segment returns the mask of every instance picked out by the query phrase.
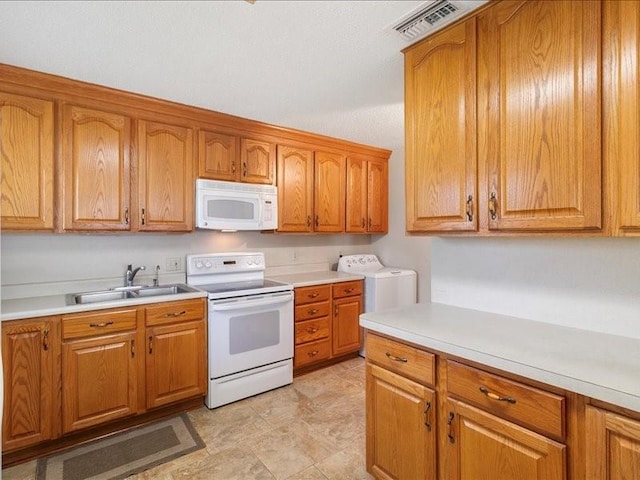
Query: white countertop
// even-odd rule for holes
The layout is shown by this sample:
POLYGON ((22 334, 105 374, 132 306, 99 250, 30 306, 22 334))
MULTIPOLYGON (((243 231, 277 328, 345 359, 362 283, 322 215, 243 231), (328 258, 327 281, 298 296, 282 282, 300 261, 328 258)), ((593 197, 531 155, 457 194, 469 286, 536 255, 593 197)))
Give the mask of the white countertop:
POLYGON ((364 279, 363 275, 332 271, 316 271, 314 272, 308 272, 274 275, 268 275, 267 277, 272 280, 291 284, 295 287, 311 286, 316 285, 358 280, 364 279))
POLYGON ((208 296, 205 291, 192 292, 122 300, 74 305, 67 305, 65 294, 3 300, 1 304, 1 320, 4 321, 46 316, 59 315, 94 310, 123 307, 146 304, 201 298, 208 296))
POLYGON ((360 325, 365 328, 438 351, 483 364, 636 411, 640 413, 640 339, 612 335, 451 306, 432 303, 394 309, 373 313, 365 313, 360 316, 360 325))

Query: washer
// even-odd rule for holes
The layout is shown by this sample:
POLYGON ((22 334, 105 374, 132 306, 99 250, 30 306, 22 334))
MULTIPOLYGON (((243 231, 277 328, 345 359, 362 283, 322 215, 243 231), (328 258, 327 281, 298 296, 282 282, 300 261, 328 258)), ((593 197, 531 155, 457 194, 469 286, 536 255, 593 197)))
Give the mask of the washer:
POLYGON ((390 267, 384 267, 376 256, 372 254, 363 254, 359 255, 347 255, 339 258, 337 271, 365 275, 364 288, 364 312, 373 312, 396 307, 411 305, 416 303, 417 292, 416 288, 417 282, 417 274, 413 270, 390 267))

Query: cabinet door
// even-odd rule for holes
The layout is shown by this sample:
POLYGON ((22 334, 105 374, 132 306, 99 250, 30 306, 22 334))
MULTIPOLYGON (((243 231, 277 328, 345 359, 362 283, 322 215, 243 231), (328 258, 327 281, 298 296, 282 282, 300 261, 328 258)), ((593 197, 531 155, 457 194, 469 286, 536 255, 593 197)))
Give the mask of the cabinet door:
POLYGON ((447 423, 444 427, 442 434, 447 436, 445 453, 447 469, 447 478, 453 480, 476 480, 481 479, 504 480, 562 480, 566 478, 566 447, 543 436, 461 402, 447 398, 447 423))
POLYGON ((135 332, 132 332, 94 337, 72 341, 65 341, 62 346, 63 378, 63 431, 67 433, 138 413, 138 352, 135 341, 135 332))
POLYGON ((199 154, 198 158, 199 166, 198 177, 226 181, 235 181, 239 180, 239 140, 237 136, 216 132, 201 130, 199 133, 199 154))
POLYGON ((368 363, 366 369, 366 453, 367 471, 379 479, 414 480, 412 479, 434 480, 436 475, 435 438, 436 405, 434 392, 426 387, 384 369, 368 363))
POLYGON ((605 129, 605 152, 610 169, 610 176, 613 187, 611 194, 614 217, 614 233, 625 235, 640 235, 640 2, 603 2, 605 11, 603 17, 607 22, 604 28, 606 35, 603 43, 604 73, 604 91, 603 112, 605 129))
POLYGON ((628 480, 640 478, 640 422, 614 413, 588 406, 586 410, 586 444, 587 479, 592 480, 628 480))
POLYGON ((274 184, 276 150, 276 145, 270 142, 244 138, 241 141, 241 166, 240 179, 244 182, 264 184, 274 184))
POLYGON ((205 320, 157 326, 147 328, 147 352, 146 371, 147 393, 147 408, 157 407, 206 393, 207 387, 206 335, 205 320))
POLYGON ((193 205, 194 187, 194 178, 193 135, 191 129, 172 125, 144 121, 140 121, 138 129, 139 212, 139 231, 192 231, 194 215, 193 205))
POLYGON ((2 322, 2 354, 4 386, 4 395, 2 437, 2 450, 7 451, 26 447, 55 437, 59 427, 59 402, 57 393, 59 387, 60 367, 57 363, 58 353, 58 338, 55 327, 57 323, 56 319, 40 319, 36 320, 2 322))
POLYGON ((576 230, 599 229, 601 225, 601 116, 600 1, 507 1, 494 6, 478 17, 478 119, 480 163, 487 166, 487 191, 483 191, 489 230, 576 230))
POLYGON ((345 156, 339 154, 323 152, 316 152, 314 164, 314 230, 320 232, 345 232, 345 196, 346 174, 346 161, 345 156))
POLYGON ((408 50, 405 55, 406 181, 406 231, 473 231, 477 229, 476 198, 477 169, 476 140, 476 42, 475 18, 436 35, 408 50))
POLYGON ((334 299, 333 303, 334 307, 332 323, 332 355, 335 356, 356 351, 360 349, 360 335, 359 316, 362 312, 362 304, 361 295, 356 296, 334 299))
POLYGON ((278 145, 277 169, 278 204, 278 231, 287 232, 313 232, 313 177, 314 173, 313 162, 313 152, 301 148, 278 145))
POLYGON ((371 160, 367 162, 367 173, 368 191, 367 200, 368 210, 367 231, 371 233, 386 233, 388 230, 388 163, 385 161, 379 161, 371 160))
POLYGON ((0 130, 1 170, 1 230, 53 230, 53 212, 54 194, 53 183, 54 161, 54 102, 40 99, 0 92, 0 130))
POLYGON ((63 199, 63 230, 130 230, 130 155, 131 119, 121 115, 66 104, 63 111, 62 144, 62 160, 64 180, 63 199))
POLYGON ((368 214, 367 205, 368 200, 367 195, 367 161, 350 155, 347 159, 346 186, 346 233, 364 233, 367 229, 368 214))

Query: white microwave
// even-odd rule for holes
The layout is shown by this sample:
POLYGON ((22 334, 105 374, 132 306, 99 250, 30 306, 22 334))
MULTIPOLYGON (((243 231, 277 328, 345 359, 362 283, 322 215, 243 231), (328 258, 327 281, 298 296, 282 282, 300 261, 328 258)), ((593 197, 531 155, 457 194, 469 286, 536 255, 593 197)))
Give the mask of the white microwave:
POLYGON ((196 227, 203 229, 228 230, 269 230, 276 229, 278 224, 277 187, 270 185, 262 185, 201 179, 196 179, 196 227))

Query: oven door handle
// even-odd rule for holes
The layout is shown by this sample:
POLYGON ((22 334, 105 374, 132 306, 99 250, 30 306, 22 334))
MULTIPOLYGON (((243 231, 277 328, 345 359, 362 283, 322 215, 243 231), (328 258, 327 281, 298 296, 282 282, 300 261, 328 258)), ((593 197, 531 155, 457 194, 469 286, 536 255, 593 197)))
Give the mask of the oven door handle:
POLYGON ((213 300, 210 307, 212 311, 222 311, 235 310, 253 307, 274 305, 277 304, 283 304, 293 300, 293 294, 289 293, 271 296, 266 298, 251 300, 230 301, 223 303, 217 303, 213 300))

